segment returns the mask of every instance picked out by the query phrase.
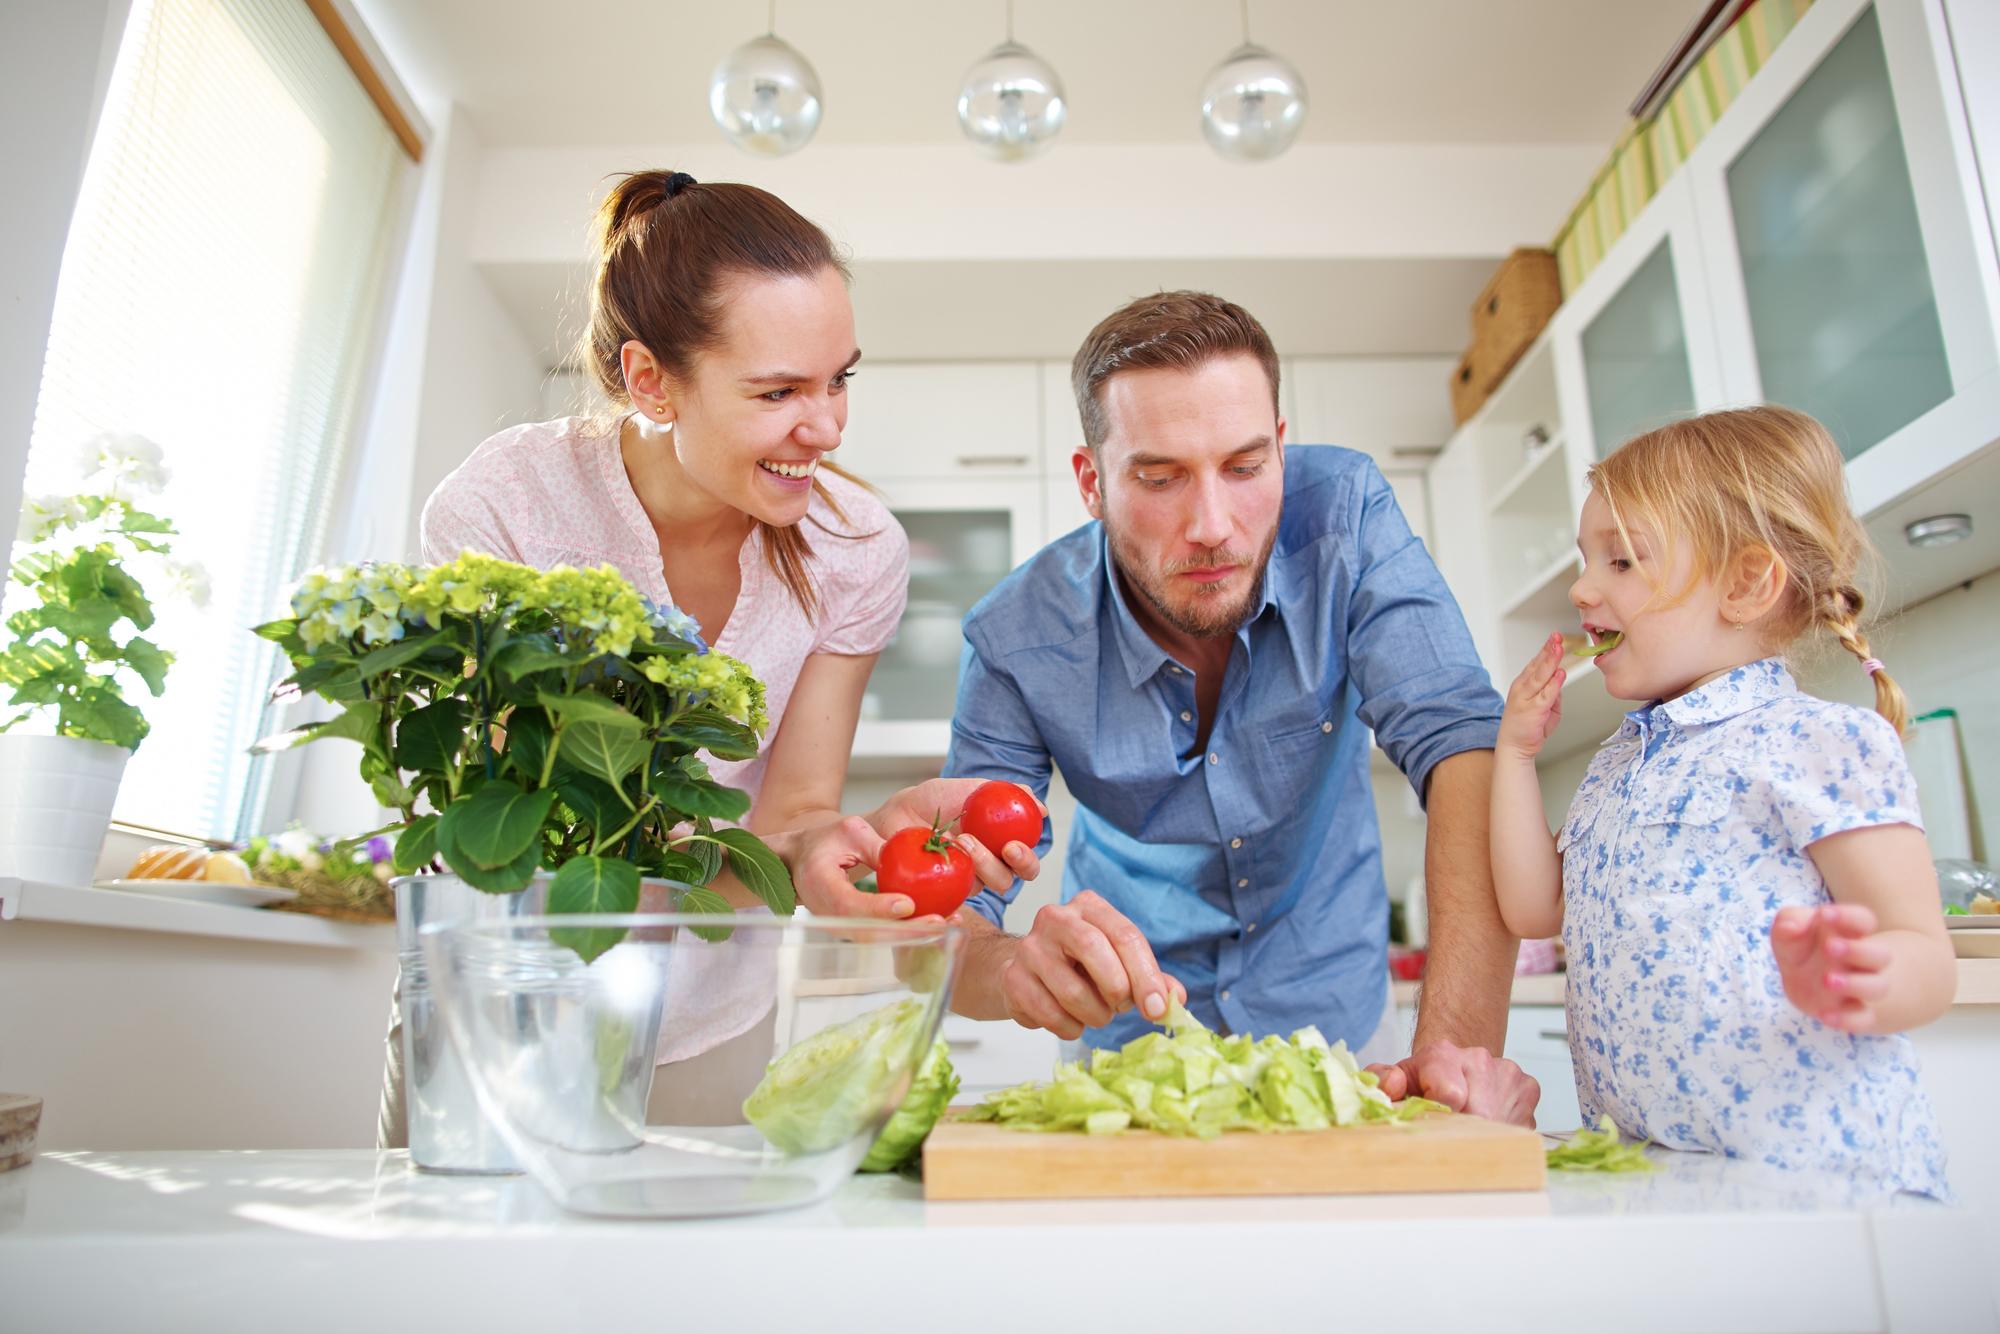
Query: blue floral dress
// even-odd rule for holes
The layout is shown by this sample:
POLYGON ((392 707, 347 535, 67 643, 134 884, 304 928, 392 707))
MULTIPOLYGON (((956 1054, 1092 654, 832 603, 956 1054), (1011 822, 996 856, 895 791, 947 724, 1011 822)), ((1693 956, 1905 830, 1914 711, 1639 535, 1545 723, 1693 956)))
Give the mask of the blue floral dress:
POLYGON ((1875 713, 1805 695, 1779 660, 1767 659, 1734 670, 1681 697, 1633 711, 1593 759, 1557 840, 1563 859, 1569 1039, 1585 1123, 1608 1113, 1622 1131, 1675 1149, 1706 1150, 1787 1169, 1814 1169, 1878 1182, 1885 1189, 1948 1197, 1941 1141, 1907 1036, 1856 1036, 1830 1029, 1796 1009, 1785 997, 1767 932, 1778 909, 1831 901, 1806 847, 1843 830, 1898 823, 1921 827, 1913 777, 1894 729, 1875 713))

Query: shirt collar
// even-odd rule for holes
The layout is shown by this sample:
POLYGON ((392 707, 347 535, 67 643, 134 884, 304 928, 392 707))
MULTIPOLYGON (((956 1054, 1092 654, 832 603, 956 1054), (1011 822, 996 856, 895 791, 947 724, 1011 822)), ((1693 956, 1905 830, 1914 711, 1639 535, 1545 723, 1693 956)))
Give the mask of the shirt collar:
MULTIPOLYGON (((1137 621, 1126 598, 1109 544, 1108 532, 1100 522, 1098 535, 1100 562, 1110 604, 1115 638, 1127 672, 1129 685, 1137 688, 1158 674, 1170 661, 1169 656, 1137 621)), ((1255 608, 1237 634, 1243 640, 1250 625, 1269 612, 1282 617, 1283 595, 1289 584, 1275 550, 1266 565, 1255 608)))
POLYGON ((1637 734, 1648 717, 1664 717, 1682 729, 1715 724, 1743 714, 1769 701, 1798 693, 1794 678, 1780 659, 1773 657, 1742 665, 1673 700, 1652 702, 1628 713, 1618 735, 1637 734))

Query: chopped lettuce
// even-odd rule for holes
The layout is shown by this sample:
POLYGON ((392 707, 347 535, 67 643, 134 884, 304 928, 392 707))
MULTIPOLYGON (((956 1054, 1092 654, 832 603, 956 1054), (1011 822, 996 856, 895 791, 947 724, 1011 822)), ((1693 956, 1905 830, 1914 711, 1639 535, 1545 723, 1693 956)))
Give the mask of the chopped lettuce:
POLYGON ((1654 1170, 1655 1166, 1645 1155, 1643 1143, 1622 1142, 1615 1124, 1608 1115, 1600 1118, 1597 1129, 1581 1128, 1564 1144, 1547 1152, 1547 1166, 1551 1170, 1610 1172, 1641 1172, 1654 1170))
POLYGON ((1304 1028, 1286 1037, 1216 1036, 1192 1017, 1178 1001, 1172 1001, 1161 1032, 1146 1033, 1117 1051, 1095 1050, 1087 1061, 1064 1065, 1051 1082, 1023 1084, 992 1094, 965 1118, 1026 1130, 1104 1134, 1136 1129, 1206 1139, 1231 1131, 1292 1131, 1411 1119, 1447 1109, 1422 1097, 1392 1103, 1340 1042, 1330 1045, 1315 1028, 1304 1028))
POLYGON ((857 1169, 863 1172, 894 1172, 917 1156, 924 1140, 958 1090, 960 1081, 949 1059, 946 1041, 937 1039, 903 1100, 857 1169))
POLYGON ((905 1063, 923 1021, 924 1003, 908 998, 829 1027, 792 1046, 768 1065, 764 1076, 742 1106, 745 1116, 774 1146, 789 1154, 809 1154, 833 1149, 865 1130, 897 1093, 896 1082, 907 1070, 905 1063))

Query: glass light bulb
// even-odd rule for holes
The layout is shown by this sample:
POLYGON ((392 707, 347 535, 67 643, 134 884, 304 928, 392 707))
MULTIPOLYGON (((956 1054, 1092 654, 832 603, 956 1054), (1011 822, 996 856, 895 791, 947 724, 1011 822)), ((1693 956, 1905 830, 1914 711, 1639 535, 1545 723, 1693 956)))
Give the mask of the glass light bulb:
POLYGON ((1290 146, 1302 129, 1308 109, 1307 93, 1301 74, 1287 62, 1261 47, 1247 43, 1235 49, 1209 76, 1202 90, 1201 118, 1204 137, 1221 156, 1239 161, 1262 161, 1278 156, 1290 146))
POLYGON ((739 46, 718 65, 711 79, 709 101, 712 118, 728 139, 744 151, 766 156, 780 156, 796 151, 812 138, 820 123, 823 108, 819 80, 811 64, 794 48, 774 36, 763 36, 739 46))
POLYGON ((1059 134, 1067 117, 1062 82, 1051 66, 1020 44, 1006 41, 968 70, 956 103, 961 130, 982 151, 1000 160, 1019 161, 1043 151, 1059 134))

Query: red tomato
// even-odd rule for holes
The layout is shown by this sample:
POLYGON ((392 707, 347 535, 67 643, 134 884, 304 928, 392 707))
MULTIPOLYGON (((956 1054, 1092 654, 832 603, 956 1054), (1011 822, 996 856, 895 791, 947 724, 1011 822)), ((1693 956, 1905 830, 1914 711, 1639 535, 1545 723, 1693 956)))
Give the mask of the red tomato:
POLYGON ((947 836, 933 827, 913 826, 896 832, 884 843, 876 871, 878 893, 906 895, 914 901, 914 916, 953 914, 974 889, 975 873, 971 858, 947 836))
POLYGON ((1034 798, 1027 790, 1009 782, 993 780, 976 787, 966 800, 959 822, 959 828, 999 857, 1008 842, 1019 842, 1031 849, 1035 847, 1041 835, 1043 816, 1034 798))

